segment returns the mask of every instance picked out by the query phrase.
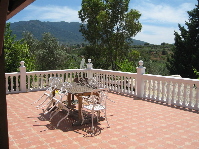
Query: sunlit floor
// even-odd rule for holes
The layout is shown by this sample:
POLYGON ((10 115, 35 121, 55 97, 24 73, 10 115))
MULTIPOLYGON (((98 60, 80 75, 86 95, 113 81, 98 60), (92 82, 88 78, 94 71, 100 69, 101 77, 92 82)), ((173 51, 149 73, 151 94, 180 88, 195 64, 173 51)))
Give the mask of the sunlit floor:
POLYGON ((107 128, 107 123, 105 119, 95 124, 94 135, 90 134, 90 130, 91 124, 85 124, 81 126, 72 126, 73 120, 68 118, 62 121, 59 127, 56 127, 57 122, 64 116, 64 112, 59 112, 53 119, 51 123, 49 120, 49 115, 43 115, 42 109, 37 110, 35 106, 30 104, 38 99, 43 93, 43 91, 37 91, 39 92, 34 92, 14 94, 7 95, 8 120, 9 136, 9 143, 10 149, 24 149, 28 148, 49 149, 76 149, 74 148, 86 149, 93 148, 98 149, 115 148, 124 149, 131 148, 129 149, 156 148, 165 148, 174 149, 178 148, 193 149, 199 148, 199 112, 171 106, 166 104, 154 102, 146 99, 141 99, 131 96, 122 95, 114 93, 109 93, 109 96, 115 103, 107 101, 107 115, 110 128, 107 128))

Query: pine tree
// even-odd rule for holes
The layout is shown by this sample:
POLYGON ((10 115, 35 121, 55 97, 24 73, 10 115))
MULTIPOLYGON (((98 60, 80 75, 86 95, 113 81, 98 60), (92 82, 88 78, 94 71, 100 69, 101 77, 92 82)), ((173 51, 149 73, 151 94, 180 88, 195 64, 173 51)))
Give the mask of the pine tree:
MULTIPOLYGON (((172 48, 173 52, 171 55, 168 59, 168 63, 167 65, 168 69, 170 72, 170 74, 178 74, 182 76, 182 77, 191 78, 196 78, 196 73, 195 75, 194 69, 199 70, 199 61, 198 63, 199 55, 199 5, 195 5, 197 7, 192 10, 187 12, 189 16, 189 18, 188 22, 185 22, 186 27, 179 25, 181 24, 178 25, 180 32, 181 33, 176 32, 174 33, 175 37, 175 45, 173 49, 172 48)), ((198 0, 198 2, 199 4, 199 0, 198 0)))

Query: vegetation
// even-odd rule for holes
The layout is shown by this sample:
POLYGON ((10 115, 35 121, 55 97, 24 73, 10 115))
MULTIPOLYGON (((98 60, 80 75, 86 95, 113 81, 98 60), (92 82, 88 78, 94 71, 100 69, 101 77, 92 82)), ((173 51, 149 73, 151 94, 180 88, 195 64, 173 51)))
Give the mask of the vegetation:
POLYGON ((82 0, 82 7, 79 13, 79 18, 81 19, 82 23, 80 30, 85 39, 89 44, 85 49, 84 54, 86 58, 94 59, 94 61, 96 68, 108 69, 117 70, 124 59, 124 57, 128 57, 125 59, 125 63, 128 62, 129 49, 132 41, 131 37, 135 36, 139 32, 141 31, 142 26, 138 21, 141 15, 137 10, 128 10, 129 0, 119 0, 115 1, 111 0, 82 0))
MULTIPOLYGON (((78 44, 72 44, 68 45, 67 43, 60 43, 58 38, 56 38, 50 33, 43 33, 41 38, 36 38, 31 32, 27 31, 23 32, 22 39, 17 40, 17 38, 9 28, 8 24, 6 32, 7 36, 5 36, 5 45, 10 40, 10 45, 16 42, 20 43, 20 47, 24 44, 27 49, 29 57, 23 56, 17 56, 21 58, 17 59, 13 56, 6 56, 13 60, 9 63, 14 66, 8 66, 9 62, 10 61, 6 61, 6 72, 11 72, 18 71, 17 69, 19 66, 19 62, 23 60, 24 61, 28 71, 37 70, 44 70, 66 69, 79 68, 79 66, 82 56, 86 56, 84 54, 86 46, 86 43, 78 44), (52 56, 55 54, 57 56, 52 56), (53 65, 56 64, 58 65, 53 65)), ((130 45, 128 57, 126 57, 121 61, 123 62, 115 61, 116 65, 117 63, 118 68, 117 70, 125 72, 136 72, 136 68, 139 60, 144 60, 144 65, 147 69, 146 68, 146 73, 156 74, 163 75, 170 75, 165 65, 167 56, 171 53, 170 49, 174 46, 164 43, 157 45, 146 44, 145 45, 143 41, 141 45, 130 45)), ((100 59, 92 59, 93 64, 96 69, 96 64, 95 62, 100 59)), ((12 52, 16 52, 16 50, 9 50, 12 52)), ((16 53, 12 54, 16 56, 16 53)), ((8 46, 3 45, 7 48, 8 46)), ((18 54, 21 52, 17 52, 18 54)), ((24 50, 19 50, 22 51, 24 50)))
POLYGON ((34 69, 34 57, 29 50, 28 46, 24 41, 23 39, 19 40, 15 40, 16 38, 16 36, 12 34, 12 31, 10 30, 10 26, 9 22, 6 26, 6 29, 4 37, 4 41, 5 59, 5 71, 8 72, 14 72, 18 71, 19 63, 20 61, 24 61, 26 62, 27 70, 30 71, 34 69))
POLYGON ((25 64, 28 72, 29 71, 38 70, 36 71, 45 70, 53 70, 71 68, 78 68, 79 66, 79 62, 81 61, 81 57, 80 57, 76 54, 71 53, 71 50, 68 50, 68 47, 59 43, 55 37, 54 37, 49 33, 44 33, 41 40, 36 39, 30 32, 24 32, 23 37, 21 40, 16 40, 16 36, 12 34, 12 32, 10 29, 10 25, 9 22, 6 26, 6 31, 4 37, 5 60, 6 65, 5 66, 6 72, 14 72, 18 71, 19 63, 21 61, 25 61, 25 64))
POLYGON ((167 67, 171 74, 178 74, 182 76, 182 77, 191 78, 197 78, 197 73, 196 75, 195 70, 199 70, 199 65, 198 61, 199 53, 199 18, 199 7, 197 4, 195 9, 188 11, 189 19, 190 20, 184 24, 188 27, 181 26, 179 23, 179 27, 180 33, 176 32, 174 33, 175 37, 175 46, 173 47, 171 56, 168 59, 168 63, 167 67))

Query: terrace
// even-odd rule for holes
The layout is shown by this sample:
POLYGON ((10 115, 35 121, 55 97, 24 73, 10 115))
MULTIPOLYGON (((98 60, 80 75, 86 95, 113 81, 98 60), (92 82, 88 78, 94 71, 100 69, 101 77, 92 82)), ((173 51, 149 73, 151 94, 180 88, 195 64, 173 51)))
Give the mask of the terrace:
POLYGON ((141 60, 137 69, 137 73, 133 73, 119 72, 108 70, 93 69, 90 61, 85 69, 62 70, 26 72, 25 67, 21 61, 20 72, 12 73, 6 73, 6 83, 8 115, 8 122, 9 144, 11 149, 28 148, 80 148, 84 149, 91 148, 167 148, 198 148, 199 142, 198 136, 199 130, 198 124, 199 120, 198 103, 199 98, 198 85, 198 80, 168 76, 164 76, 145 74, 145 69, 141 60), (95 127, 94 136, 89 133, 91 124, 87 124, 80 126, 72 126, 73 119, 69 117, 60 123, 60 127, 56 127, 57 122, 64 113, 60 111, 50 123, 49 120, 49 115, 43 115, 42 109, 38 110, 31 103, 38 99, 43 93, 48 83, 48 77, 55 76, 63 77, 63 80, 70 82, 76 77, 81 77, 85 76, 89 78, 92 77, 96 79, 102 87, 107 86, 110 91, 109 96, 115 103, 108 101, 107 117, 111 128, 107 128, 107 124, 105 120, 101 120, 99 123, 95 123, 95 127))

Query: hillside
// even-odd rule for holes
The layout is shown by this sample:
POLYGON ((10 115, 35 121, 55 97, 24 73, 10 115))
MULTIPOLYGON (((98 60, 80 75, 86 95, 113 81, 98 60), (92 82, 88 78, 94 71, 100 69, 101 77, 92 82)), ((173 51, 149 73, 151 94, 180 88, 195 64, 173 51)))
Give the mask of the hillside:
MULTIPOLYGON (((21 39, 24 31, 28 31, 32 33, 37 39, 41 39, 43 33, 48 32, 49 32, 55 37, 62 43, 71 44, 80 44, 84 42, 82 34, 79 31, 81 23, 77 22, 63 22, 65 21, 59 22, 42 22, 38 20, 31 20, 29 21, 23 21, 15 22, 10 24, 10 27, 13 32, 13 34, 16 34, 17 38, 17 39, 21 39)), ((145 42, 138 40, 133 39, 133 45, 144 45, 145 42)))

